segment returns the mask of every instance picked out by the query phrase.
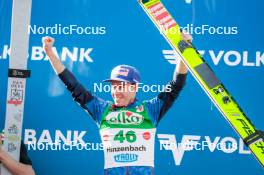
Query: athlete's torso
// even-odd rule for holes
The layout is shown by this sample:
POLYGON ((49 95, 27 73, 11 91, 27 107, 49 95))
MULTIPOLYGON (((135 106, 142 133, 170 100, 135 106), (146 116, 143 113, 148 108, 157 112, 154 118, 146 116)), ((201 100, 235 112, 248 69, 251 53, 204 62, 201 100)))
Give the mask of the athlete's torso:
POLYGON ((144 103, 140 103, 140 104, 132 106, 128 108, 111 109, 111 105, 107 108, 103 114, 102 120, 100 126, 100 132, 102 141, 104 145, 105 169, 118 167, 131 166, 145 166, 154 167, 154 149, 155 135, 156 129, 152 122, 151 118, 149 114, 146 106, 144 103))

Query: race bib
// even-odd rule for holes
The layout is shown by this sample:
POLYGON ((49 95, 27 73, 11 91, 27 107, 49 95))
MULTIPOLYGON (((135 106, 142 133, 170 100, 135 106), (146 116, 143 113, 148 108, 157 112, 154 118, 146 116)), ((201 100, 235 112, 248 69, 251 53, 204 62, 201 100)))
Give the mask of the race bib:
POLYGON ((156 129, 149 129, 127 128, 106 128, 100 131, 102 141, 104 145, 105 169, 110 168, 128 166, 150 166, 154 167, 154 149, 155 135, 156 129))

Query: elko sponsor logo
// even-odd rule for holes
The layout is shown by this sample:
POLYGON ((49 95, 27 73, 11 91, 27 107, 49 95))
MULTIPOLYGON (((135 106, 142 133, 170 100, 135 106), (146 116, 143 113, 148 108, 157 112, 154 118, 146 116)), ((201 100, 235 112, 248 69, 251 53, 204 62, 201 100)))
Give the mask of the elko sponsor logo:
MULTIPOLYGON (((71 48, 67 47, 61 47, 57 49, 56 47, 53 47, 53 52, 54 50, 55 55, 59 56, 60 59, 61 57, 61 61, 72 60, 70 61, 77 62, 82 62, 86 61, 89 62, 93 62, 93 57, 92 59, 91 54, 93 50, 93 48, 89 48, 75 47, 71 48)), ((48 61, 49 59, 45 54, 42 47, 40 46, 33 46, 31 47, 31 51, 29 54, 29 59, 33 61, 48 61)), ((9 45, 4 45, 2 49, 2 51, 0 51, 0 61, 2 60, 6 60, 10 55, 10 49, 9 45)))
POLYGON ((134 162, 138 160, 138 155, 136 154, 131 154, 127 153, 125 154, 119 154, 114 156, 115 162, 127 163, 128 162, 134 162))
POLYGON ((134 113, 130 111, 118 111, 116 112, 112 112, 107 115, 106 118, 107 123, 111 124, 115 124, 130 125, 140 125, 143 121, 144 117, 141 115, 137 113, 134 113))
MULTIPOLYGON (((227 51, 219 50, 221 51, 209 50, 201 50, 197 51, 204 57, 206 58, 209 56, 211 59, 214 65, 218 66, 221 62, 231 67, 237 66, 250 67, 259 67, 264 65, 264 52, 262 51, 257 51, 254 53, 249 53, 249 51, 239 51, 233 50, 227 51)), ((174 50, 162 50, 165 59, 171 64, 177 64, 180 57, 174 50)))
POLYGON ((183 158, 184 154, 187 152, 191 153, 193 151, 204 151, 213 153, 218 151, 227 154, 251 154, 249 150, 245 150, 244 143, 242 139, 236 139, 232 137, 222 137, 218 136, 213 138, 209 136, 189 135, 183 135, 181 139, 181 141, 177 140, 175 135, 165 134, 158 134, 158 138, 160 143, 160 150, 162 150, 171 151, 175 162, 175 165, 181 165, 183 158))

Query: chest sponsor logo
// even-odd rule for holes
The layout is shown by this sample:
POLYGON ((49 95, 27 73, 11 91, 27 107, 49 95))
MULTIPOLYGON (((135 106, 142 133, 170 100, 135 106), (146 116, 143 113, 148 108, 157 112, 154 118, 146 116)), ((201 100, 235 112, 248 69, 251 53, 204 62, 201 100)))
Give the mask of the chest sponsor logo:
POLYGON ((111 124, 115 124, 130 125, 139 125, 143 122, 144 118, 142 115, 128 111, 121 111, 119 112, 112 112, 107 115, 106 118, 107 123, 111 124))
POLYGON ((126 153, 128 154, 119 154, 114 156, 115 162, 121 162, 125 163, 130 162, 134 162, 138 160, 138 155, 136 154, 132 154, 126 153))

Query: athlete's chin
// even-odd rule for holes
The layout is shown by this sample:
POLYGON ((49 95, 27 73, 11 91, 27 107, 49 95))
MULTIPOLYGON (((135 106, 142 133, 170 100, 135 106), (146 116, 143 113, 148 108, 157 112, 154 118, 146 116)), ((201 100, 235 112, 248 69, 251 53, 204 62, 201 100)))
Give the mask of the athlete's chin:
POLYGON ((125 103, 119 102, 115 102, 115 105, 119 107, 124 106, 125 106, 125 103))
POLYGON ((125 106, 125 104, 123 100, 121 99, 115 99, 114 102, 115 100, 115 105, 119 107, 124 106, 125 106))

